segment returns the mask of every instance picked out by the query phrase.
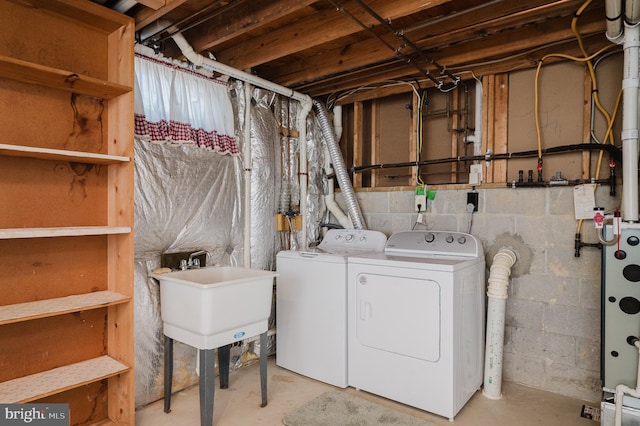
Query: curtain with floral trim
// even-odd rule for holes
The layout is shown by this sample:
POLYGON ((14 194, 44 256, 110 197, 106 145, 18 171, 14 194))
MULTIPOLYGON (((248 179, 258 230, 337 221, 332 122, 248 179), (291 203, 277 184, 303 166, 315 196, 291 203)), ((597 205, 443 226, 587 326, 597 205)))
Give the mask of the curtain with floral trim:
POLYGON ((221 154, 238 155, 239 151, 236 141, 232 106, 228 95, 226 82, 207 74, 203 71, 192 71, 187 64, 157 55, 149 48, 137 44, 135 51, 135 137, 152 142, 174 144, 189 144, 211 150, 221 154))

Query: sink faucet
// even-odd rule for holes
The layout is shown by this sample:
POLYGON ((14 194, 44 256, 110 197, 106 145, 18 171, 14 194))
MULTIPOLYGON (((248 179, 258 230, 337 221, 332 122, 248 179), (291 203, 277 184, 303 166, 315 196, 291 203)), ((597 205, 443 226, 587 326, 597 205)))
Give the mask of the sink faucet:
POLYGON ((180 267, 181 270, 189 269, 193 269, 200 268, 200 260, 195 257, 204 254, 208 254, 208 252, 204 250, 199 250, 201 251, 197 251, 190 254, 188 260, 184 259, 181 260, 180 267))

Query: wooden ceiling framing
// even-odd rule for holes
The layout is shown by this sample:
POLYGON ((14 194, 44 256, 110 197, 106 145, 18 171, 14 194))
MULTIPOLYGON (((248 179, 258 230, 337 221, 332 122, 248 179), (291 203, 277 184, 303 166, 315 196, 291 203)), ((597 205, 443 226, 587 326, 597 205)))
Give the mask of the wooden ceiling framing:
MULTIPOLYGON (((572 19, 584 4, 583 0, 313 0, 141 0, 125 12, 135 18, 140 42, 153 46, 167 56, 180 58, 181 54, 165 30, 148 39, 150 28, 166 28, 165 21, 174 24, 199 54, 211 54, 220 62, 316 97, 322 97, 364 93, 360 88, 386 86, 395 82, 419 82, 421 88, 434 86, 434 80, 445 85, 452 83, 451 75, 463 80, 535 66, 545 54, 554 53, 583 56, 571 27, 572 19)), ((604 34, 606 21, 603 1, 596 0, 587 6, 577 19, 577 27, 588 53, 592 54, 609 43, 604 34)), ((116 0, 101 0, 107 6, 116 0)), ((402 84, 398 90, 407 90, 408 85, 402 84)))

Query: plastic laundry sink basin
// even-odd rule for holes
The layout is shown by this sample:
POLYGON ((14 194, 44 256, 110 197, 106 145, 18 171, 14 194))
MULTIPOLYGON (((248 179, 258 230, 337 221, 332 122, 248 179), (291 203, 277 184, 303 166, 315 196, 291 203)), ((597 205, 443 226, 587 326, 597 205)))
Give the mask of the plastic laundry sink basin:
POLYGON ((149 275, 160 282, 161 312, 165 335, 199 349, 211 349, 226 345, 267 331, 272 302, 273 282, 276 272, 226 266, 227 267, 210 267, 149 275))

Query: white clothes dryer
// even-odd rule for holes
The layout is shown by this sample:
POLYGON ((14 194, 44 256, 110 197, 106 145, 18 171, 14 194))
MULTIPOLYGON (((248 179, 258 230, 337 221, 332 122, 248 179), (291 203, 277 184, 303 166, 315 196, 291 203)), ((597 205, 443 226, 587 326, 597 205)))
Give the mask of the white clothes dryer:
POLYGON ((452 419, 480 387, 483 379, 485 304, 485 262, 481 244, 474 236, 458 232, 424 231, 409 231, 394 234, 389 238, 383 253, 350 256, 348 260, 348 381, 350 386, 452 419))
POLYGON ((387 239, 383 232, 364 230, 333 229, 328 231, 318 248, 305 251, 281 251, 276 256, 276 269, 279 274, 276 281, 276 365, 317 380, 345 389, 348 385, 347 378, 347 259, 349 255, 383 251, 387 239))

